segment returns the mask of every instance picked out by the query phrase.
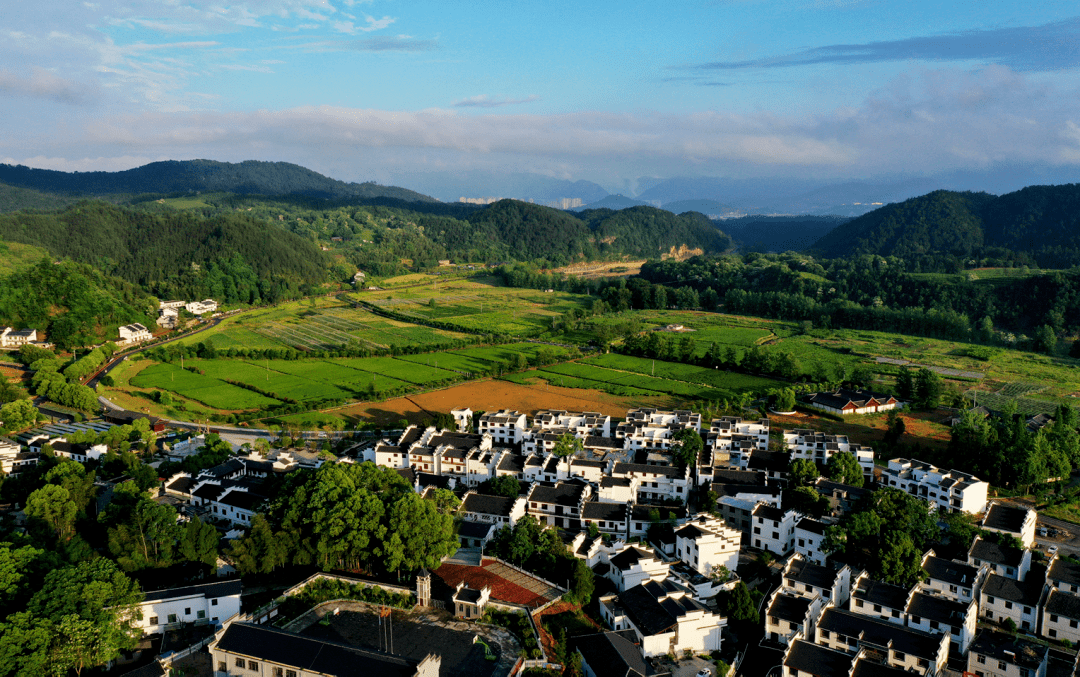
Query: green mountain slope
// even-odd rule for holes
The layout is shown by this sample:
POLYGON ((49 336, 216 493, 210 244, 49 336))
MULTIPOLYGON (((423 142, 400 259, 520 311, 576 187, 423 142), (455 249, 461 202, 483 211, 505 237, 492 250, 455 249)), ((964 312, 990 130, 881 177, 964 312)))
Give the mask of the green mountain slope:
POLYGON ((284 195, 295 194, 326 198, 356 197, 361 198, 387 197, 409 201, 436 202, 433 198, 406 189, 369 183, 348 183, 329 178, 301 166, 282 162, 245 161, 237 164, 207 160, 157 162, 126 171, 71 173, 0 164, 0 182, 15 186, 50 192, 95 196, 114 194, 168 194, 190 192, 228 192, 242 194, 284 195))
POLYGON ((1080 264, 1080 184, 1056 186, 1034 186, 1001 196, 985 194, 938 191, 900 203, 888 205, 843 224, 817 241, 812 249, 826 256, 874 254, 883 256, 914 257, 922 255, 947 255, 976 258, 987 255, 1014 254, 1045 267, 1065 267, 1080 264))
POLYGON ((159 297, 200 298, 208 296, 229 303, 292 298, 326 280, 327 259, 313 243, 272 224, 255 220, 245 214, 224 214, 210 218, 185 212, 149 213, 96 201, 85 201, 56 213, 19 213, 0 216, 0 239, 42 247, 54 256, 92 265, 105 273, 125 280, 159 297))

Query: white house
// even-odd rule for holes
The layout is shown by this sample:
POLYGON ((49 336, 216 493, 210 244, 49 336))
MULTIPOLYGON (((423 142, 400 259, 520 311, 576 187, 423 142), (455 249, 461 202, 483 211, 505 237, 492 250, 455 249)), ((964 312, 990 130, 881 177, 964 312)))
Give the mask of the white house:
POLYGON ((858 614, 839 608, 828 606, 821 614, 814 631, 814 640, 816 644, 838 651, 851 654, 865 650, 883 659, 887 666, 918 675, 937 675, 942 673, 947 663, 950 648, 948 637, 943 634, 933 634, 858 614))
POLYGON ((471 408, 463 408, 453 409, 450 413, 453 417, 456 423, 458 432, 469 432, 473 414, 471 408))
POLYGON ((888 467, 882 472, 882 484, 894 487, 929 502, 943 512, 965 512, 976 514, 985 511, 989 484, 969 474, 953 470, 943 470, 922 461, 900 458, 889 460, 888 467))
POLYGON ((143 618, 135 623, 146 635, 157 634, 187 624, 210 624, 221 623, 240 612, 241 582, 237 579, 219 582, 146 592, 140 607, 143 618))
POLYGON ((85 463, 89 460, 97 460, 109 451, 107 445, 103 444, 91 445, 70 443, 63 439, 54 439, 47 442, 40 442, 37 451, 40 451, 40 447, 47 443, 52 449, 54 453, 57 457, 64 458, 76 461, 80 463, 85 463))
POLYGON ((494 524, 498 527, 507 526, 513 527, 526 513, 526 501, 524 497, 513 499, 501 496, 492 496, 480 494, 470 489, 464 496, 458 512, 464 519, 477 522, 494 524))
POLYGON ((435 654, 428 654, 419 660, 371 649, 355 647, 296 634, 268 626, 245 623, 232 623, 208 646, 215 677, 356 677, 369 675, 383 677, 440 677, 441 657, 435 654))
POLYGON ((623 441, 624 449, 632 451, 641 449, 652 450, 664 450, 668 449, 675 434, 686 428, 701 432, 701 415, 687 410, 664 411, 648 408, 629 410, 625 421, 617 425, 614 437, 623 441))
POLYGON ((139 323, 134 323, 129 325, 118 327, 119 337, 118 345, 129 345, 151 340, 153 337, 149 330, 143 325, 139 323))
POLYGON ((1008 534, 1020 540, 1024 547, 1031 548, 1034 544, 1038 515, 1034 509, 995 502, 991 502, 988 506, 982 522, 982 528, 986 530, 1008 534))
POLYGON ((817 520, 805 516, 796 524, 794 533, 795 543, 795 551, 810 561, 820 565, 826 564, 827 557, 821 548, 825 535, 826 524, 817 520))
POLYGON ((159 301, 159 310, 172 310, 174 311, 185 306, 185 302, 178 300, 173 300, 169 301, 159 301))
POLYGON ((1021 550, 1005 547, 981 537, 976 537, 973 542, 968 553, 968 563, 977 566, 986 565, 992 573, 1004 576, 1016 580, 1023 581, 1030 569, 1032 554, 1028 549, 1021 550))
POLYGON ((778 588, 770 595, 765 608, 765 634, 771 641, 786 645, 798 639, 812 638, 814 625, 820 613, 825 601, 821 596, 803 596, 784 588, 778 588))
POLYGON ((533 418, 533 427, 542 430, 554 430, 560 432, 568 432, 581 439, 590 436, 611 437, 611 417, 597 412, 572 412, 561 410, 539 410, 533 418))
POLYGON ((691 477, 691 470, 688 466, 682 472, 677 467, 615 462, 609 475, 613 478, 635 479, 639 482, 635 501, 641 502, 669 499, 683 501, 687 499, 692 482, 691 477))
POLYGON ((1048 668, 1049 654, 1048 647, 1024 639, 1024 638, 990 630, 983 630, 971 646, 967 658, 965 675, 969 674, 981 677, 1046 677, 1048 668))
POLYGON ((36 330, 31 329, 25 330, 16 330, 8 326, 0 326, 0 346, 5 348, 18 347, 27 343, 34 342, 37 340, 37 335, 36 330))
POLYGON ((874 467, 874 452, 872 448, 851 442, 846 435, 828 434, 806 429, 782 430, 784 442, 791 455, 791 460, 801 459, 810 460, 821 466, 825 466, 830 458, 837 453, 846 452, 854 456, 862 469, 865 478, 872 478, 874 467))
POLYGON ((1053 586, 1049 591, 1041 611, 1042 622, 1040 635, 1058 641, 1067 640, 1075 645, 1080 643, 1080 597, 1074 594, 1062 591, 1053 586))
POLYGON ((202 301, 195 301, 186 303, 185 307, 187 311, 195 315, 201 315, 210 312, 217 312, 218 304, 214 299, 206 299, 202 301))
POLYGON ((616 631, 629 630, 634 633, 644 655, 648 657, 673 653, 679 654, 686 650, 701 653, 721 650, 721 632, 728 620, 712 612, 691 597, 687 591, 668 580, 659 582, 653 580, 615 595, 607 595, 600 598, 601 617, 616 631))
POLYGON ((0 437, 0 468, 6 476, 39 465, 40 453, 31 451, 27 452, 22 451, 22 446, 9 439, 0 437))
POLYGON ((621 592, 650 581, 662 581, 668 577, 670 566, 659 558, 652 549, 645 548, 635 545, 620 546, 616 544, 614 551, 609 553, 601 552, 601 562, 606 561, 608 568, 604 575, 615 584, 617 590, 621 592))
POLYGON ((795 542, 794 532, 796 524, 802 517, 800 513, 792 510, 786 510, 763 504, 758 504, 752 514, 752 524, 751 543, 753 547, 766 550, 780 556, 786 556, 794 550, 795 542))
POLYGON ((996 574, 990 574, 980 591, 979 606, 979 613, 982 618, 999 624, 1010 618, 1019 629, 1027 633, 1034 633, 1038 627, 1039 614, 1044 585, 1044 581, 1035 576, 1028 577, 1024 582, 996 574))
POLYGON ((738 566, 741 536, 740 532, 727 526, 724 521, 710 515, 703 513, 676 530, 676 557, 706 577, 711 575, 714 567, 725 566, 730 572, 734 572, 738 566))
POLYGON ((925 576, 923 586, 937 594, 956 601, 967 603, 974 599, 979 599, 979 594, 989 573, 987 565, 976 566, 963 562, 947 560, 936 556, 932 549, 924 554, 922 566, 925 576))
POLYGON ((485 433, 491 435, 493 442, 497 444, 517 444, 521 443, 527 424, 526 416, 520 412, 503 409, 496 412, 487 412, 482 415, 477 423, 477 429, 479 433, 485 433))

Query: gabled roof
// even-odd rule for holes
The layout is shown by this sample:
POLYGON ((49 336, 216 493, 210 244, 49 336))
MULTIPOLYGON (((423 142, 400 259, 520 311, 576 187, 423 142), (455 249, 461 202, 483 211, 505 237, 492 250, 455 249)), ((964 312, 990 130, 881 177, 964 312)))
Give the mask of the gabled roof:
POLYGON ((772 452, 759 450, 755 450, 750 454, 750 458, 747 462, 747 467, 752 470, 756 470, 769 471, 779 473, 787 473, 790 467, 790 454, 782 452, 772 452))
POLYGON ((529 502, 533 502, 577 507, 585 493, 587 485, 577 482, 560 482, 553 485, 539 483, 535 485, 528 495, 529 502))
POLYGON ((1080 585, 1080 564, 1057 556, 1049 568, 1048 575, 1048 579, 1054 581, 1059 581, 1075 585, 1080 585))
POLYGON ((845 653, 807 642, 803 640, 796 640, 788 651, 784 666, 820 677, 847 677, 852 667, 854 657, 845 653))
POLYGON ((824 535, 826 524, 817 520, 807 517, 805 517, 796 524, 796 528, 802 530, 820 535, 824 535))
POLYGON ((1053 590, 1047 600, 1045 606, 1045 612, 1063 616, 1073 619, 1080 620, 1080 598, 1076 595, 1058 590, 1053 590))
POLYGON ((618 600, 627 615, 646 637, 666 632, 675 626, 679 618, 689 612, 706 610, 703 606, 688 596, 683 596, 675 600, 668 596, 680 589, 668 580, 662 582, 652 581, 633 587, 619 595, 618 600))
POLYGON ((1030 509, 1011 506, 993 502, 988 509, 982 523, 982 527, 1020 534, 1030 509))
POLYGON ((870 616, 854 613, 847 610, 829 607, 822 614, 818 622, 818 628, 849 637, 857 637, 864 643, 880 647, 888 646, 895 650, 934 662, 940 648, 942 637, 915 629, 889 622, 870 616))
POLYGON ((226 630, 216 645, 219 650, 247 656, 271 663, 296 667, 304 671, 339 677, 368 677, 372 675, 391 677, 411 677, 416 674, 418 661, 373 650, 353 647, 298 635, 274 628, 243 623, 233 623, 226 630))
POLYGON ((828 567, 819 565, 801 558, 791 558, 785 577, 791 579, 795 582, 806 584, 829 591, 833 588, 836 578, 836 571, 828 567))
POLYGON ((805 624, 807 614, 813 601, 809 598, 788 593, 780 592, 773 600, 766 613, 770 616, 800 625, 805 624))
POLYGON ((758 505, 752 513, 754 517, 758 517, 779 522, 783 521, 789 511, 763 503, 758 505))
POLYGON ((632 545, 610 558, 610 562, 612 566, 620 570, 626 570, 643 561, 658 561, 658 558, 652 553, 632 545))
POLYGON ((616 475, 626 475, 633 473, 640 475, 649 474, 663 476, 674 479, 681 479, 685 477, 686 472, 672 466, 661 466, 621 462, 617 462, 614 466, 612 473, 616 475))
POLYGON ((228 492, 217 500, 217 502, 225 505, 244 510, 253 511, 261 503, 267 499, 263 496, 246 491, 234 491, 228 492))
POLYGON ((917 592, 913 596, 906 612, 920 617, 952 626, 962 626, 970 608, 970 604, 965 604, 934 595, 917 592))
POLYGON ((947 560, 935 555, 927 557, 922 568, 931 579, 938 580, 951 585, 957 585, 963 587, 971 587, 978 575, 979 568, 969 564, 947 560))
POLYGON ((645 677, 649 672, 641 651, 635 644, 615 632, 605 632, 596 634, 578 636, 570 639, 568 649, 580 652, 586 664, 590 666, 596 674, 610 675, 612 677, 645 677))
POLYGON ((461 507, 462 511, 471 513, 496 515, 505 517, 509 517, 513 508, 516 499, 513 499, 501 496, 492 496, 480 494, 470 493, 466 495, 461 507))
POLYGON ((582 519, 602 521, 627 521, 629 514, 627 506, 622 503, 617 503, 593 501, 589 501, 583 504, 582 515, 582 519))
POLYGON ((985 562, 1014 567, 1019 567, 1023 558, 1023 551, 1013 548, 1003 547, 996 543, 977 536, 969 551, 969 557, 985 562))
POLYGON ((990 574, 982 589, 983 594, 990 596, 1007 600, 1023 605, 1034 607, 1038 605, 1043 587, 1043 578, 1031 575, 1027 576, 1024 582, 1019 581, 995 574, 990 574))
POLYGON ((903 587, 880 581, 864 578, 852 593, 855 598, 893 609, 903 610, 907 605, 909 590, 903 587))
POLYGON ((219 582, 144 592, 144 602, 154 602, 164 600, 201 595, 208 599, 237 595, 241 594, 242 584, 239 579, 219 582))
POLYGON ((515 453, 504 453, 498 464, 497 469, 514 473, 521 473, 524 467, 525 457, 515 453))
POLYGON ((494 527, 492 523, 484 523, 468 520, 464 520, 458 524, 458 535, 468 538, 487 538, 494 527))

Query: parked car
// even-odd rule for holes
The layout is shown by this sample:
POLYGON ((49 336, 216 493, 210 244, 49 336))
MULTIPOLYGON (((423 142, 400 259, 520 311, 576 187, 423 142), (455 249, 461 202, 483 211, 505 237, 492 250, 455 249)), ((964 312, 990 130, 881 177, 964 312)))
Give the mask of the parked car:
POLYGON ((1052 556, 1056 554, 1058 551, 1058 547, 1055 545, 1051 545, 1047 550, 1048 554, 1052 556))
POLYGON ((696 677, 712 677, 712 672, 710 668, 703 668, 697 673, 696 677))
POLYGON ((1048 531, 1046 527, 1041 527, 1037 529, 1037 535, 1042 537, 1046 537, 1048 535, 1048 531))

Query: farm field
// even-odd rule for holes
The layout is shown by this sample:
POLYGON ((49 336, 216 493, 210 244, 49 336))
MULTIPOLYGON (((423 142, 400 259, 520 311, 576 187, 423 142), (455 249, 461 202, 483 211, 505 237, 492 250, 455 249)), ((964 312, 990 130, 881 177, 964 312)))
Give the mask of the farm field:
POLYGON ((538 290, 501 287, 493 278, 473 277, 434 282, 431 286, 415 287, 408 289, 364 293, 356 298, 389 310, 422 320, 435 320, 448 323, 467 329, 522 336, 538 336, 552 331, 553 326, 564 313, 573 308, 588 309, 593 301, 588 296, 563 292, 545 292, 538 290))
POLYGON ((379 425, 394 426, 404 417, 411 423, 429 424, 434 413, 447 412, 457 407, 468 406, 475 411, 493 411, 505 408, 517 410, 530 415, 541 409, 558 409, 597 412, 619 418, 625 417, 627 409, 644 406, 667 408, 676 407, 679 401, 657 394, 638 397, 623 397, 610 395, 596 390, 584 390, 547 385, 524 385, 500 379, 471 382, 435 391, 375 402, 360 403, 333 411, 350 422, 371 421, 379 425))
POLYGON ((585 363, 571 362, 540 368, 541 373, 572 377, 622 386, 690 399, 701 399, 718 400, 730 397, 735 393, 695 384, 604 368, 585 363))
POLYGON ((143 369, 130 380, 131 385, 138 387, 147 387, 170 391, 220 410, 245 410, 277 405, 279 401, 233 385, 212 376, 194 373, 174 364, 162 363, 154 363, 143 369))
POLYGON ((505 364, 519 354, 531 357, 546 347, 559 357, 566 355, 566 349, 560 347, 541 344, 515 343, 490 347, 474 348, 423 354, 399 356, 397 359, 423 365, 437 366, 441 369, 447 369, 466 374, 489 374, 496 370, 500 364, 505 364))
POLYGON ((234 348, 264 349, 335 350, 350 345, 371 349, 438 346, 469 339, 468 335, 383 318, 337 298, 328 297, 288 303, 268 309, 258 309, 225 319, 216 327, 179 341, 180 344, 195 344, 211 340, 216 350, 225 351, 234 348))
POLYGON ((782 383, 772 379, 689 365, 615 354, 605 354, 583 360, 580 363, 611 369, 658 377, 659 378, 703 385, 715 388, 749 390, 760 392, 773 388, 782 387, 782 383))

